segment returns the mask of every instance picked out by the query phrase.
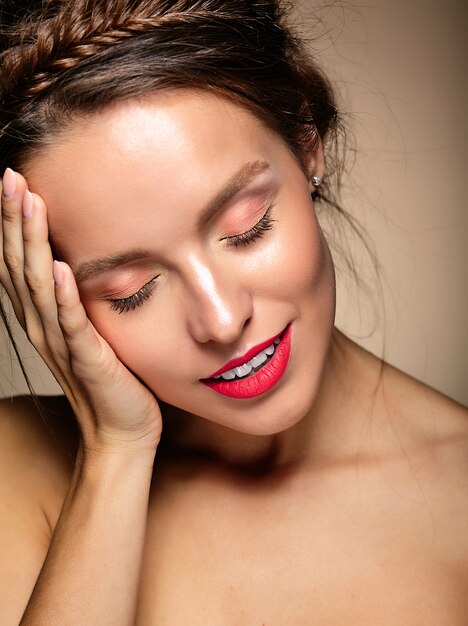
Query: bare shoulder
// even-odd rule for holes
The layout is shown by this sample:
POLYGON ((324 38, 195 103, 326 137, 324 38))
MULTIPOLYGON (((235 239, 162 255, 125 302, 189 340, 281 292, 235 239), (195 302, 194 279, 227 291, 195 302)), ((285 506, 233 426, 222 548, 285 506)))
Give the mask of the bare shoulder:
POLYGON ((26 485, 40 499, 52 528, 56 521, 72 475, 79 438, 78 426, 73 416, 67 399, 63 396, 38 396, 39 407, 30 396, 16 396, 12 398, 0 399, 0 449, 2 462, 8 469, 7 475, 22 485, 26 485))
POLYGON ((388 363, 383 363, 368 352, 363 358, 373 362, 374 371, 379 373, 378 427, 389 443, 388 448, 394 450, 401 460, 401 467, 406 467, 411 484, 416 480, 427 504, 438 519, 447 539, 453 542, 454 551, 461 551, 468 559, 468 536, 465 531, 468 514, 468 409, 458 402, 388 363))
POLYGON ((403 419, 408 429, 408 433, 414 435, 414 440, 433 445, 437 445, 440 454, 449 453, 449 458, 463 470, 468 472, 468 409, 460 403, 393 366, 386 363, 384 367, 384 375, 382 379, 382 391, 383 397, 391 411, 403 419))
POLYGON ((369 482, 371 488, 377 483, 376 498, 383 494, 386 515, 382 520, 382 527, 389 521, 392 532, 399 521, 403 521, 402 536, 406 546, 411 546, 406 551, 407 559, 416 546, 421 546, 421 554, 428 556, 427 571, 440 578, 440 584, 450 581, 449 594, 459 611, 466 606, 466 591, 468 579, 468 535, 466 531, 468 516, 468 408, 390 364, 383 362, 366 350, 353 348, 355 360, 353 364, 359 375, 370 382, 366 386, 366 397, 376 398, 371 428, 373 449, 378 450, 377 482, 369 482), (380 476, 385 484, 385 490, 381 489, 380 476), (388 511, 398 511, 394 517, 388 511))
MULTIPOLYGON (((409 444, 408 449, 413 445, 415 462, 420 468, 421 475, 428 489, 433 491, 435 498, 449 516, 458 513, 458 520, 465 524, 468 517, 468 422, 468 409, 459 403, 440 392, 391 366, 386 366, 386 373, 384 385, 384 394, 391 411, 395 415, 399 429, 404 433, 409 444)), ((466 545, 468 552, 468 535, 466 545)))
POLYGON ((29 395, 0 400, 0 624, 18 624, 29 599, 48 551, 52 534, 58 519, 72 474, 74 451, 73 421, 64 399, 51 397, 39 397, 39 408, 29 395))
POLYGON ((418 489, 421 504, 420 515, 414 517, 414 528, 423 528, 420 519, 431 517, 431 536, 433 540, 431 553, 440 565, 440 571, 446 572, 446 579, 451 581, 451 593, 457 606, 466 608, 466 591, 468 580, 468 535, 466 531, 468 516, 468 409, 442 393, 391 366, 387 366, 384 387, 389 407, 395 417, 398 433, 402 433, 401 440, 404 451, 404 463, 413 479, 408 481, 414 488, 408 491, 412 498, 418 489))
POLYGON ((370 381, 364 386, 368 397, 377 398, 373 408, 376 414, 375 443, 380 443, 382 455, 387 458, 400 458, 403 464, 411 466, 411 474, 415 474, 428 491, 433 493, 435 502, 453 513, 457 507, 460 514, 468 515, 468 428, 468 410, 465 406, 396 367, 381 360, 365 349, 345 338, 351 354, 353 367, 360 379, 370 381))
POLYGON ((351 368, 361 380, 367 381, 364 387, 368 396, 377 396, 381 411, 394 421, 414 443, 424 444, 429 443, 459 450, 458 460, 468 462, 468 408, 393 365, 382 360, 341 333, 339 333, 339 340, 350 357, 351 368))

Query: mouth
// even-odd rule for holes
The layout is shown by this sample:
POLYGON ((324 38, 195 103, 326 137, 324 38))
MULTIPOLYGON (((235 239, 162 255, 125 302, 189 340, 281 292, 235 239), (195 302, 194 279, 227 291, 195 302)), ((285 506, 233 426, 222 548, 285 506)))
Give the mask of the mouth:
POLYGON ((238 357, 231 360, 209 377, 200 379, 202 381, 231 380, 244 378, 257 372, 271 360, 288 327, 287 325, 280 333, 251 349, 242 357, 238 357))
POLYGON ((236 398, 251 398, 264 393, 277 384, 283 375, 289 360, 291 345, 291 322, 280 334, 248 352, 243 363, 227 369, 235 360, 231 361, 211 377, 199 381, 220 394, 236 398), (254 356, 250 357, 253 351, 254 356), (258 348, 262 348, 259 352, 258 348))

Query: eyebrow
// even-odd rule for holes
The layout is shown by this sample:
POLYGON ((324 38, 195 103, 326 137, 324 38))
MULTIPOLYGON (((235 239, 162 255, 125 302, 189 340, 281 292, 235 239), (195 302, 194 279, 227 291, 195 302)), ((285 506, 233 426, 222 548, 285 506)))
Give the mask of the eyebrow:
MULTIPOLYGON (((202 210, 198 220, 198 228, 201 230, 220 210, 224 205, 247 185, 251 180, 270 167, 270 165, 267 161, 256 160, 245 164, 228 180, 226 185, 211 198, 202 210)), ((149 257, 149 251, 142 249, 135 249, 115 254, 82 262, 73 271, 76 282, 81 285, 93 276, 109 271, 120 265, 144 258, 149 257)))

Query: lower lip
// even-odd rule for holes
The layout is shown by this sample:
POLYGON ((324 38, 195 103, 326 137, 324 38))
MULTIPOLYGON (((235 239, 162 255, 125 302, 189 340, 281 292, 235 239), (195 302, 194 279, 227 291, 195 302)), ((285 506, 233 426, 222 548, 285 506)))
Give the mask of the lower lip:
POLYGON ((231 381, 223 380, 201 380, 202 383, 217 392, 223 395, 235 398, 242 399, 252 398, 260 395, 268 391, 276 385, 282 377, 286 369, 289 360, 291 348, 291 324, 289 324, 281 340, 277 346, 274 355, 268 363, 254 374, 241 379, 236 379, 231 381))

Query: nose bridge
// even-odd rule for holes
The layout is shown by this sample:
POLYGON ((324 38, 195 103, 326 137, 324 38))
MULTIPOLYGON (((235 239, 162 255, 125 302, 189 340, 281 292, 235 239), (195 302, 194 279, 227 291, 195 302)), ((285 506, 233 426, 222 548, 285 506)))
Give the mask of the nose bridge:
POLYGON ((187 317, 190 331, 199 342, 206 342, 210 340, 226 343, 234 341, 239 335, 247 320, 252 315, 252 303, 250 295, 240 279, 240 275, 233 272, 228 272, 213 260, 201 254, 191 253, 186 257, 186 268, 184 274, 184 282, 188 298, 187 317))

